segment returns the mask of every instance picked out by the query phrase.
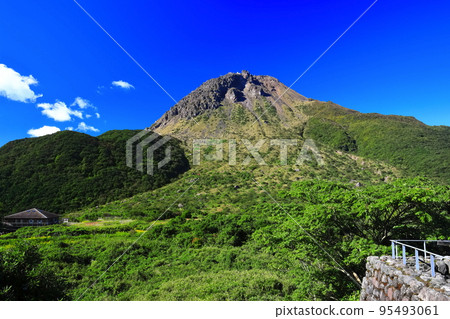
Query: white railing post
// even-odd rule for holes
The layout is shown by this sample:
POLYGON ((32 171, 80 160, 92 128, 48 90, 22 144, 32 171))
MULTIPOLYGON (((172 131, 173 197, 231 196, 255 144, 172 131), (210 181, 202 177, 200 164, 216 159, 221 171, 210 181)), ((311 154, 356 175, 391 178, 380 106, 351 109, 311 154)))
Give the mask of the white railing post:
POLYGON ((435 277, 436 273, 435 275, 435 260, 434 255, 430 254, 430 259, 431 273, 432 277, 435 277))
POLYGON ((391 242, 392 254, 392 258, 395 259, 396 259, 396 254, 395 252, 396 246, 394 242, 394 241, 391 242))
POLYGON ((402 252, 403 260, 403 264, 406 265, 406 248, 403 244, 402 247, 402 252))
POLYGON ((427 255, 426 250, 426 241, 423 242, 424 250, 424 261, 426 262, 427 255))
POLYGON ((415 250, 415 267, 418 272, 420 268, 419 265, 419 252, 416 248, 415 250))

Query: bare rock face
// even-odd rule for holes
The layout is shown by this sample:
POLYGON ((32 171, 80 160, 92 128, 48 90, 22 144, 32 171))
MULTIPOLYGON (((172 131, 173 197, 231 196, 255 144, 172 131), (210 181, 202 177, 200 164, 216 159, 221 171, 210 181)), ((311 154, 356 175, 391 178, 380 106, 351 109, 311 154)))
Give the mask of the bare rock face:
POLYGON ((200 115, 209 110, 213 110, 223 106, 229 106, 238 103, 250 110, 254 104, 254 101, 263 97, 269 102, 274 104, 275 108, 284 104, 289 106, 293 103, 308 100, 305 97, 290 89, 279 81, 271 76, 255 76, 244 70, 240 73, 229 73, 223 76, 208 80, 195 90, 182 99, 168 111, 157 121, 150 127, 153 129, 163 127, 180 119, 190 119, 200 115))
POLYGON ((437 262, 436 263, 436 271, 440 273, 445 276, 449 276, 449 268, 447 264, 443 261, 439 261, 437 262))
POLYGON ((228 89, 227 94, 226 92, 225 98, 232 103, 234 103, 241 102, 245 100, 245 98, 242 92, 236 88, 233 87, 233 88, 228 89))

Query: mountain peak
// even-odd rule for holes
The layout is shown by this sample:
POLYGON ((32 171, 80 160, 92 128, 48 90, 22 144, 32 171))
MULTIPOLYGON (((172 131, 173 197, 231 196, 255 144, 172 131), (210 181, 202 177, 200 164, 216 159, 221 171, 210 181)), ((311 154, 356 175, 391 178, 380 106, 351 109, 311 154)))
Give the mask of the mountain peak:
POLYGON ((285 105, 289 106, 293 103, 308 100, 305 97, 290 89, 274 77, 263 75, 252 75, 248 70, 244 70, 240 73, 228 73, 222 76, 208 80, 195 90, 182 99, 168 111, 157 121, 150 127, 153 129, 161 128, 174 123, 181 119, 189 120, 203 114, 209 110, 213 110, 222 107, 231 107, 237 104, 241 105, 249 111, 254 113, 254 109, 255 101, 264 99, 278 109, 285 105))
POLYGON ((244 70, 241 72, 241 74, 245 79, 249 77, 250 76, 252 75, 248 72, 250 71, 244 70))

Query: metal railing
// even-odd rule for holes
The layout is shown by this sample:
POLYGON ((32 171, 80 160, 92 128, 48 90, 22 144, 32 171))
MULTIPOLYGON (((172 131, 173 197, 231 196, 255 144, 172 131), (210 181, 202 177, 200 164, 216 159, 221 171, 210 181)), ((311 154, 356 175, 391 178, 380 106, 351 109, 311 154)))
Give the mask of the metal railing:
POLYGON ((450 240, 390 240, 392 248, 392 258, 395 259, 399 257, 397 248, 400 246, 402 250, 402 254, 403 264, 406 265, 406 248, 410 248, 414 250, 415 260, 415 266, 416 270, 420 270, 420 261, 427 265, 427 252, 430 260, 429 266, 430 264, 431 270, 431 276, 434 277, 436 276, 435 263, 435 258, 444 259, 448 259, 449 257, 442 256, 427 250, 427 245, 426 247, 427 242, 441 243, 450 244, 450 240), (423 249, 406 244, 405 242, 419 242, 423 243, 423 249), (420 260, 419 256, 419 252, 422 252, 424 259, 420 260))

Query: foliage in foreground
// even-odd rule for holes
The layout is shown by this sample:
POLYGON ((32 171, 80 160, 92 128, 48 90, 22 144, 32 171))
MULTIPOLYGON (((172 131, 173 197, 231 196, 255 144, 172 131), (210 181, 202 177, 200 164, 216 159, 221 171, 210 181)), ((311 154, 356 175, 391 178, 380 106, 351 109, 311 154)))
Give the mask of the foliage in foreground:
POLYGON ((0 300, 30 301, 37 300, 58 300, 66 297, 65 289, 66 289, 64 281, 53 272, 48 263, 44 261, 36 246, 21 242, 17 242, 14 247, 6 250, 0 255, 0 300))
POLYGON ((420 178, 357 188, 349 184, 316 180, 299 181, 280 194, 272 194, 280 204, 274 203, 269 196, 259 196, 260 201, 240 212, 217 212, 189 218, 185 213, 154 225, 92 288, 85 290, 151 225, 144 221, 109 225, 103 227, 59 226, 22 229, 15 233, 0 237, 1 249, 7 252, 24 242, 37 245, 44 264, 65 280, 69 299, 98 300, 349 300, 357 297, 367 255, 389 254, 389 239, 397 238, 448 239, 450 226, 449 207, 450 190, 448 186, 439 186, 420 178))

